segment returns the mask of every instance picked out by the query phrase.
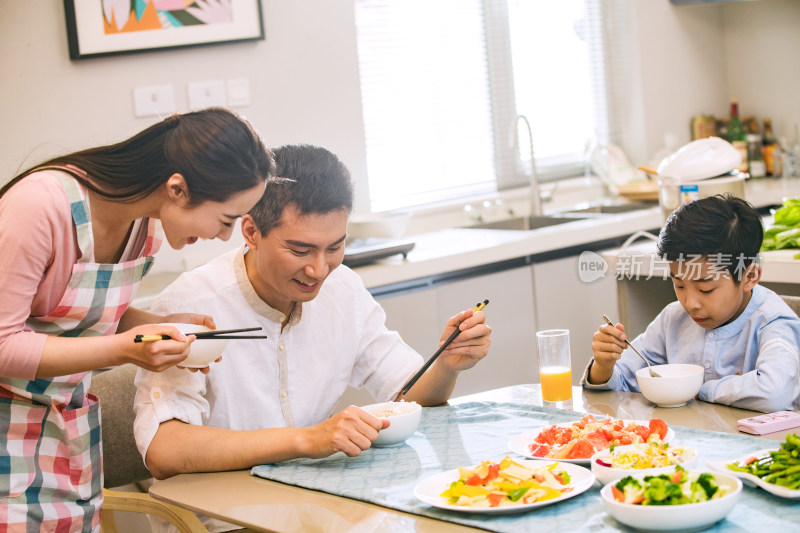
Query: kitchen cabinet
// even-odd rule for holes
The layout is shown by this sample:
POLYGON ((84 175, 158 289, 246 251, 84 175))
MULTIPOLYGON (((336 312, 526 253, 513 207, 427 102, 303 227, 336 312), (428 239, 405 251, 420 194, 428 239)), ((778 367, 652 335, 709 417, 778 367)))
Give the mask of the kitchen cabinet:
MULTIPOLYGON (((487 322, 492 328, 492 342, 488 356, 471 369, 461 373, 453 393, 454 397, 511 385, 538 382, 538 369, 535 357, 536 350, 532 270, 525 260, 520 260, 518 265, 507 269, 508 265, 471 272, 464 272, 420 281, 410 289, 399 288, 396 292, 383 286, 372 291, 387 314, 387 328, 397 331, 407 344, 427 359, 435 353, 444 326, 449 318, 485 299, 491 301, 485 310, 487 322)), ((338 406, 343 407, 350 404, 365 405, 374 401, 366 392, 349 389, 338 406)))
MULTIPOLYGON (((603 322, 602 316, 605 314, 615 321, 619 319, 615 316, 617 308, 617 287, 613 272, 606 272, 604 276, 590 282, 582 281, 579 275, 579 254, 566 257, 533 263, 534 297, 536 312, 536 330, 555 329, 570 329, 570 345, 573 385, 579 385, 583 370, 592 358, 592 335, 603 322)), ((531 363, 538 369, 538 354, 531 363)))
MULTIPOLYGON (((439 326, 436 339, 441 333, 443 326, 448 319, 459 311, 472 307, 484 299, 490 299, 485 311, 487 322, 492 328, 492 342, 488 355, 473 368, 464 372, 459 376, 453 396, 459 396, 501 387, 539 381, 536 356, 535 320, 532 269, 528 264, 505 270, 442 284, 436 288, 436 294, 439 326)), ((420 353, 427 358, 436 348, 435 344, 420 353)))

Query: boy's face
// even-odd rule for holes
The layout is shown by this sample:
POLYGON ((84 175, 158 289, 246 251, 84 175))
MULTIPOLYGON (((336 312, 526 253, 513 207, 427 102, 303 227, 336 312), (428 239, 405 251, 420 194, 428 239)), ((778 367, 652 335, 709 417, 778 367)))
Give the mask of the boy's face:
POLYGON ((251 250, 246 259, 248 266, 248 276, 256 292, 272 308, 288 313, 292 308, 293 301, 308 302, 315 298, 328 275, 340 265, 343 259, 349 211, 343 209, 321 214, 299 215, 295 206, 289 205, 284 209, 280 224, 262 236, 248 215, 243 220, 243 229, 247 243, 251 250))
POLYGON ((760 270, 758 264, 751 264, 738 285, 729 273, 706 258, 699 258, 691 261, 670 261, 670 273, 676 295, 683 308, 697 324, 706 329, 714 329, 735 320, 742 312, 748 304, 752 289, 760 277, 760 270))

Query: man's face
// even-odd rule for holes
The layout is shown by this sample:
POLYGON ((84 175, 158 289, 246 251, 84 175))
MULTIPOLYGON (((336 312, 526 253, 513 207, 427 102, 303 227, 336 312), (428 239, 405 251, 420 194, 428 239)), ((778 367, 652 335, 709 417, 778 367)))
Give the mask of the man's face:
MULTIPOLYGON (((713 329, 726 324, 736 319, 746 307, 750 297, 752 288, 759 279, 756 275, 755 281, 745 274, 739 284, 735 283, 733 278, 728 272, 706 258, 701 257, 683 261, 670 261, 670 272, 676 296, 684 309, 698 325, 706 329, 713 329)), ((758 265, 752 263, 747 270, 758 269, 758 265)))
POLYGON ((288 314, 294 301, 307 302, 315 298, 327 276, 342 263, 349 211, 343 209, 321 214, 299 215, 295 206, 289 205, 283 212, 280 225, 272 229, 263 237, 257 230, 254 236, 255 269, 248 268, 248 275, 257 293, 269 306, 288 314))

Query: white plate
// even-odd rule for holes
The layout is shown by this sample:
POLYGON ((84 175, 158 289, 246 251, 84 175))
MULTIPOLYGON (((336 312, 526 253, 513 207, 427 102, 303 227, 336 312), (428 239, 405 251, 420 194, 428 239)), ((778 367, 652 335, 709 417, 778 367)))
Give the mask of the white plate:
POLYGON ((503 514, 523 512, 562 501, 578 495, 589 489, 595 483, 595 477, 593 473, 585 468, 560 461, 544 460, 522 460, 521 463, 532 468, 540 467, 556 462, 563 463, 559 465, 570 475, 572 491, 564 493, 560 497, 544 501, 503 507, 477 508, 462 506, 451 504, 439 494, 447 490, 451 483, 459 479, 459 470, 455 469, 430 476, 418 484, 414 490, 414 495, 421 501, 432 506, 448 510, 473 513, 494 514, 503 514))
POLYGON ((764 449, 753 452, 736 459, 728 461, 706 461, 708 467, 716 471, 740 478, 746 484, 750 486, 757 486, 774 495, 784 498, 796 499, 800 497, 800 490, 787 488, 767 482, 757 476, 748 473, 731 470, 726 467, 728 463, 744 461, 751 457, 763 455, 771 451, 775 451, 776 447, 772 449, 764 449))
MULTIPOLYGON (((590 464, 591 457, 587 458, 573 459, 556 459, 533 456, 530 451, 529 446, 542 431, 551 426, 546 426, 525 432, 514 437, 509 440, 508 445, 511 451, 528 458, 554 461, 556 460, 569 463, 585 465, 590 464)), ((632 422, 649 428, 649 421, 633 420, 621 419, 626 425, 632 422)), ((675 433, 670 426, 663 441, 668 443, 674 438, 675 433)), ((574 422, 555 424, 556 426, 565 427, 570 427, 574 422)))

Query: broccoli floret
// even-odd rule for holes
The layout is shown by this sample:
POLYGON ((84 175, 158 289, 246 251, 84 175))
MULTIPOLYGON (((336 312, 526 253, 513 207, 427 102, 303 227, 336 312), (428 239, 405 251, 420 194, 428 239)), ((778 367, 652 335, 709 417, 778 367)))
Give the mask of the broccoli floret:
POLYGON ((637 479, 631 476, 625 476, 616 484, 616 488, 624 492, 628 487, 632 487, 641 490, 642 486, 637 479))
POLYGON ((672 505, 682 503, 685 498, 681 489, 680 485, 673 483, 668 476, 663 475, 661 476, 650 476, 649 482, 645 491, 645 504, 650 505, 672 505))
POLYGON ((705 493, 707 499, 712 499, 719 489, 719 487, 713 475, 708 473, 703 473, 698 476, 697 480, 697 484, 701 486, 705 493))
POLYGON ((626 476, 619 481, 614 487, 623 493, 625 503, 636 503, 641 501, 643 497, 643 487, 637 479, 631 476, 626 476))

